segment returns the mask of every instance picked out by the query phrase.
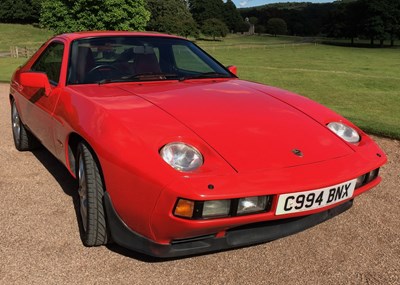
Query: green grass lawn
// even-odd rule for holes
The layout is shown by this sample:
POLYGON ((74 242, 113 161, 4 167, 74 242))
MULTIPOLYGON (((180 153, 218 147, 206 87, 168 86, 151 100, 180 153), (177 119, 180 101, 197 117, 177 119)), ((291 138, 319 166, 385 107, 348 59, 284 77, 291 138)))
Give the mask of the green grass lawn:
MULTIPOLYGON (((32 25, 6 24, 0 23, 0 53, 10 51, 10 47, 15 46, 36 50, 48 39, 54 34, 50 31, 34 27, 32 25)), ((27 60, 27 58, 20 58, 0 57, 0 82, 9 82, 10 79, 13 72, 16 68, 27 60)))
POLYGON ((197 42, 207 51, 225 65, 237 65, 240 78, 275 86, 290 90, 315 100, 331 108, 349 119, 369 133, 400 139, 400 49, 373 49, 341 47, 309 44, 310 45, 293 46, 289 44, 283 44, 279 46, 242 48, 214 48, 209 46, 208 42, 197 42))
POLYGON ((50 31, 34 27, 32 25, 6 24, 0 23, 0 51, 9 51, 11 46, 15 46, 24 47, 35 49, 39 48, 43 42, 50 38, 54 34, 50 31))
POLYGON ((15 59, 17 58, 12 58, 6 57, 8 58, 0 58, 0 82, 9 82, 11 78, 12 74, 18 66, 22 65, 25 61, 26 63, 27 58, 21 58, 15 59))
MULTIPOLYGON (((232 35, 221 41, 210 41, 198 40, 197 43, 213 56, 224 64, 237 66, 240 78, 275 86, 290 90, 315 100, 331 108, 349 119, 369 133, 400 139, 400 49, 378 49, 356 48, 309 44, 301 45, 304 39, 288 37, 252 36, 232 35)), ((12 45, 39 47, 41 43, 51 36, 50 32, 34 28, 30 26, 0 24, 0 51, 5 47, 12 45)), ((18 65, 22 64, 27 59, 0 58, 0 81, 9 81, 12 73, 18 65)))
POLYGON ((227 37, 220 40, 213 41, 208 39, 207 40, 203 39, 197 40, 196 43, 206 48, 209 47, 213 47, 220 48, 227 47, 231 46, 240 48, 246 46, 262 46, 269 45, 267 46, 278 44, 284 44, 301 42, 305 39, 298 37, 284 36, 276 37, 264 35, 258 36, 260 35, 244 35, 232 34, 227 37))

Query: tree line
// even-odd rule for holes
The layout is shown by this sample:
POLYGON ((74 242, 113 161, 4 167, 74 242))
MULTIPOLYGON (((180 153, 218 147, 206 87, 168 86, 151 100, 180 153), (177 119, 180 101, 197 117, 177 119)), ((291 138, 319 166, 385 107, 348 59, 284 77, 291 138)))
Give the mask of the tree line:
POLYGON ((201 34, 214 37, 224 37, 230 32, 244 31, 248 29, 232 0, 150 0, 19 0, 0 0, 0 22, 7 23, 20 23, 24 24, 33 23, 58 33, 87 30, 146 30, 177 34, 187 37, 192 36, 197 37, 201 34))
POLYGON ((268 26, 268 20, 272 18, 282 19, 286 24, 287 34, 291 35, 308 36, 325 36, 335 38, 348 38, 353 44, 355 38, 361 38, 368 39, 372 45, 376 42, 383 46, 384 41, 389 41, 392 46, 395 40, 400 38, 400 0, 342 0, 329 3, 320 4, 302 3, 290 3, 272 4, 253 8, 241 9, 241 16, 256 19, 256 32, 262 33, 266 31, 268 26))
POLYGON ((229 32, 248 32, 251 24, 257 33, 284 34, 304 36, 325 36, 337 38, 348 38, 353 42, 355 38, 365 38, 370 40, 373 45, 376 41, 382 45, 388 39, 393 46, 395 40, 400 38, 400 0, 338 0, 334 2, 322 4, 302 3, 279 3, 244 9, 238 9, 231 0, 88 0, 0 0, 0 22, 7 23, 37 23, 42 27, 50 29, 57 33, 86 30, 148 30, 176 34, 187 37, 191 36, 198 37, 202 34, 213 38, 226 36, 229 32))

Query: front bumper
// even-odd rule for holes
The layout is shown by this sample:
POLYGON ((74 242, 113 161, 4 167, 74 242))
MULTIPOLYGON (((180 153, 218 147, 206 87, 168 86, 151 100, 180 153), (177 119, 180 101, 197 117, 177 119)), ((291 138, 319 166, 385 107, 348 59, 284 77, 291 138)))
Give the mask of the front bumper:
POLYGON ((105 195, 105 204, 109 226, 112 238, 116 243, 122 246, 154 257, 167 258, 194 255, 247 246, 267 242, 287 236, 307 229, 325 221, 348 210, 353 205, 353 200, 348 201, 338 206, 322 212, 306 216, 256 223, 227 230, 224 236, 209 235, 179 240, 175 240, 168 244, 160 244, 136 233, 127 227, 115 211, 110 197, 107 192, 105 195))

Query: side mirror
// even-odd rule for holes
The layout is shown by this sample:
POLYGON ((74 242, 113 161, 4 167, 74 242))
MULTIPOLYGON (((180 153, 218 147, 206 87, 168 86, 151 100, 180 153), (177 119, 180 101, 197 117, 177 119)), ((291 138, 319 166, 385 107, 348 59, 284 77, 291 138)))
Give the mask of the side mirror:
POLYGON ((20 74, 20 84, 23 86, 44 89, 45 93, 45 96, 49 96, 49 93, 50 95, 52 89, 47 75, 45 73, 37 72, 24 72, 20 74))
POLYGON ((227 66, 227 69, 236 76, 237 76, 237 67, 233 65, 229 65, 231 66, 227 66))

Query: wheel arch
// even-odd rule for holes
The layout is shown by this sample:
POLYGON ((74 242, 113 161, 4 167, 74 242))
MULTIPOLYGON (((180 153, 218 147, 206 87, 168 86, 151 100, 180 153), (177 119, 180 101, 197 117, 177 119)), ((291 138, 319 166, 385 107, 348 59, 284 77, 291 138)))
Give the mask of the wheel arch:
POLYGON ((73 132, 68 137, 67 142, 68 140, 67 153, 67 164, 66 162, 67 167, 70 172, 76 179, 77 175, 77 165, 76 165, 78 157, 78 147, 80 143, 84 143, 88 148, 96 162, 100 172, 103 182, 104 184, 104 177, 102 167, 99 159, 97 154, 94 149, 87 140, 85 140, 82 136, 77 133, 73 132))
POLYGON ((68 169, 72 175, 76 178, 77 176, 76 167, 78 144, 83 141, 87 142, 81 136, 76 133, 71 133, 68 138, 67 155, 66 164, 68 169))

